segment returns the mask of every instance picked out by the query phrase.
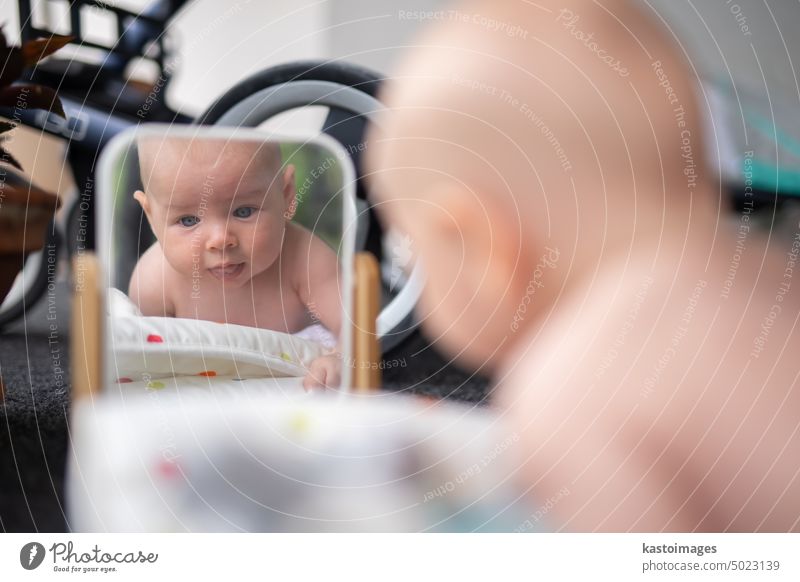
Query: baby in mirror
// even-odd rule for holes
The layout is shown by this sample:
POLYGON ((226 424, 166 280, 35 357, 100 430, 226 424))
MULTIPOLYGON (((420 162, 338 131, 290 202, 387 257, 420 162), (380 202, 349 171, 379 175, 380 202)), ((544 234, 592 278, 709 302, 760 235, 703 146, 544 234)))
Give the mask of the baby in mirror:
MULTIPOLYGON (((294 333, 310 330, 317 336, 309 339, 325 340, 318 324, 338 338, 341 325, 338 261, 335 252, 314 234, 291 221, 296 209, 295 167, 283 162, 279 144, 252 141, 166 136, 140 137, 138 147, 143 189, 133 193, 145 214, 157 240, 138 260, 130 281, 129 294, 144 315, 208 320, 294 333)), ((339 386, 341 361, 333 352, 313 361, 303 382, 305 388, 339 386)))

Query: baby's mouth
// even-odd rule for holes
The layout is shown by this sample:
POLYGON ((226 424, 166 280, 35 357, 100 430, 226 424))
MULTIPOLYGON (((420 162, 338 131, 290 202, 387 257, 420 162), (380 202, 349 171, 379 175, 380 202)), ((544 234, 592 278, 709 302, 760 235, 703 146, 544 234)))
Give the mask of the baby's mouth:
POLYGON ((210 274, 219 280, 223 281, 237 278, 243 271, 245 263, 228 263, 207 269, 210 274))

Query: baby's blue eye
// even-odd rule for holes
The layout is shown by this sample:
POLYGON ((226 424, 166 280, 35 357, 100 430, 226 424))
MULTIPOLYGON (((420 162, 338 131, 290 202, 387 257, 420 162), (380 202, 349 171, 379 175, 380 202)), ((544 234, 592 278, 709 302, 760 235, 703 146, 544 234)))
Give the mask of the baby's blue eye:
POLYGON ((246 218, 250 217, 255 210, 253 207, 241 207, 234 210, 233 215, 238 218, 246 218))
POLYGON ((178 221, 181 225, 188 228, 194 226, 199 223, 199 218, 195 216, 182 216, 178 221))

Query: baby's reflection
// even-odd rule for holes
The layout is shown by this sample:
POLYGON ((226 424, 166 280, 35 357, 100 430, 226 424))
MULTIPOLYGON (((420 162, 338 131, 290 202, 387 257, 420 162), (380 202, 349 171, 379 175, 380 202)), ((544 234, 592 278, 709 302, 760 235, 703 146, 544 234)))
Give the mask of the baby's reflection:
MULTIPOLYGON (((140 138, 138 144, 143 190, 133 194, 143 209, 157 240, 139 259, 131 279, 129 294, 144 315, 202 319, 295 333, 318 323, 338 337, 341 325, 340 296, 338 288, 338 262, 335 253, 315 235, 291 221, 296 207, 294 166, 283 164, 278 144, 249 141, 152 136, 140 138)), ((339 385, 340 379, 340 359, 332 354, 314 360, 304 381, 306 387, 339 385)))

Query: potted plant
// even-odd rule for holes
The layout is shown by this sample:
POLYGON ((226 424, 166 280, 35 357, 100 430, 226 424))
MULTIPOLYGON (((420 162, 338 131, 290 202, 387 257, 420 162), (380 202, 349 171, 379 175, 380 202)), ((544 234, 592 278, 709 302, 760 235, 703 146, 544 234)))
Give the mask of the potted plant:
POLYGON ((45 191, 32 184, 25 176, 21 165, 3 145, 7 133, 16 127, 19 116, 23 110, 36 109, 46 110, 66 118, 59 99, 52 89, 39 85, 18 82, 25 70, 70 42, 73 38, 58 35, 26 42, 20 47, 10 47, 0 26, 0 108, 11 111, 7 121, 0 119, 0 304, 6 296, 22 266, 28 253, 43 248, 46 229, 59 205, 58 194, 45 191))

